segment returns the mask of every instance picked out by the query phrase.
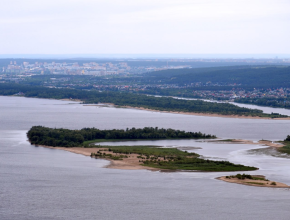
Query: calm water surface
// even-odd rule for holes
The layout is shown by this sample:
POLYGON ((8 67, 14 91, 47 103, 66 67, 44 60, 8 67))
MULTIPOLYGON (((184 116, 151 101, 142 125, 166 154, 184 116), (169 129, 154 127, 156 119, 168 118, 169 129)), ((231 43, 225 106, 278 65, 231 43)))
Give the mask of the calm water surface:
MULTIPOLYGON (((240 119, 207 117, 149 112, 130 109, 120 109, 81 105, 63 101, 24 98, 18 97, 0 97, 0 219, 158 219, 289 219, 290 191, 285 189, 272 189, 251 187, 235 184, 226 183, 215 179, 225 173, 197 173, 193 172, 179 173, 164 173, 141 170, 132 171, 101 168, 109 163, 104 160, 99 160, 63 151, 32 146, 27 142, 26 133, 29 128, 34 125, 39 125, 77 129, 85 127, 110 128, 142 127, 147 126, 171 128, 215 134, 222 138, 239 138, 255 140, 266 139, 277 140, 284 139, 290 129, 289 121, 240 119)), ((286 158, 274 157, 270 155, 248 153, 251 148, 264 148, 260 146, 233 144, 217 144, 191 140, 149 141, 126 142, 126 144, 147 144, 171 147, 201 147, 194 151, 208 158, 229 160, 233 162, 256 166, 261 169, 250 173, 267 175, 268 178, 290 184, 290 160, 286 158)))

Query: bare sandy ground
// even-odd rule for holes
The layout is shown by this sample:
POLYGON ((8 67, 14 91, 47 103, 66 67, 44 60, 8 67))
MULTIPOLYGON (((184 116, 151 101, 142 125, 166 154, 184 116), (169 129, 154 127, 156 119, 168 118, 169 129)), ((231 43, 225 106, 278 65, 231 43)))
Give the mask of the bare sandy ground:
MULTIPOLYGON (((216 178, 218 179, 226 182, 240 184, 251 186, 262 187, 280 188, 290 188, 290 186, 286 185, 286 184, 274 181, 253 180, 249 179, 244 179, 244 180, 236 178, 230 178, 232 179, 226 178, 226 176, 224 176, 216 178), (275 185, 271 185, 272 182, 274 182, 277 184, 275 185), (255 184, 253 183, 261 183, 265 185, 255 184)), ((256 175, 258 176, 252 175, 255 177, 261 177, 265 178, 264 176, 256 175)))
MULTIPOLYGON (((106 158, 100 158, 110 161, 110 164, 105 168, 119 169, 134 170, 145 169, 155 171, 161 170, 159 169, 143 166, 142 166, 139 158, 137 158, 138 154, 132 154, 128 155, 131 157, 127 158, 123 158, 123 160, 114 160, 106 158)), ((115 155, 118 155, 111 152, 104 150, 107 148, 83 148, 79 147, 69 148, 61 147, 57 147, 41 146, 46 148, 62 150, 86 156, 91 156, 91 153, 96 153, 100 150, 102 150, 102 154, 103 153, 115 155)))

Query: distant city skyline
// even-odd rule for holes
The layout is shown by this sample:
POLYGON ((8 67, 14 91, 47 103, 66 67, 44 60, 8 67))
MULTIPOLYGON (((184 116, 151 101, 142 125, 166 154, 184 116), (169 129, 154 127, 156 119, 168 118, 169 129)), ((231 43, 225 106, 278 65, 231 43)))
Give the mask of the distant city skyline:
POLYGON ((112 55, 116 56, 125 55, 133 56, 148 55, 156 56, 181 55, 197 54, 202 56, 212 54, 224 56, 230 53, 233 57, 238 54, 267 56, 267 54, 278 56, 290 54, 290 0, 218 0, 140 0, 136 1, 126 0, 121 1, 115 0, 53 0, 29 1, 17 0, 2 0, 0 11, 0 54, 4 55, 41 55, 45 56, 72 55, 94 56, 101 55, 105 56, 112 55))

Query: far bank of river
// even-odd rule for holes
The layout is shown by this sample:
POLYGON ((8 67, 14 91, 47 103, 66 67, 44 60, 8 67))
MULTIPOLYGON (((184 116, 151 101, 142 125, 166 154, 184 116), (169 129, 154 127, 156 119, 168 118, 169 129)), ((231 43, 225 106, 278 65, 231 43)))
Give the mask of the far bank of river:
MULTIPOLYGON (((257 109, 261 110, 265 113, 270 114, 273 112, 274 113, 278 113, 283 115, 287 115, 290 116, 290 109, 280 108, 276 108, 261 106, 256 105, 252 104, 244 104, 233 102, 229 102, 213 100, 203 99, 186 98, 176 97, 172 97, 172 98, 188 100, 201 100, 211 102, 224 103, 228 103, 241 107, 243 107, 251 109, 257 109)), ((157 95, 156 97, 158 97, 157 95)), ((160 95, 159 97, 161 97, 160 95)))

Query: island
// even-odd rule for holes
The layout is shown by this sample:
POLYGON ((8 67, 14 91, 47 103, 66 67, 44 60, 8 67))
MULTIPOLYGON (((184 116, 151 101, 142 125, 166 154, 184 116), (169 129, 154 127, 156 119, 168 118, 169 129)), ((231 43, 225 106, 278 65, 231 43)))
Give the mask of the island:
POLYGON ((133 128, 124 130, 120 129, 106 130, 101 130, 94 128, 86 128, 79 130, 75 130, 51 128, 40 126, 34 126, 26 133, 31 144, 44 146, 64 150, 89 156, 99 159, 106 159, 113 163, 108 167, 126 169, 142 169, 147 168, 151 170, 174 171, 236 171, 249 171, 256 170, 259 168, 231 163, 227 161, 217 161, 200 158, 198 154, 180 150, 176 148, 166 148, 158 146, 103 146, 99 144, 94 144, 106 141, 139 140, 177 139, 211 139, 217 137, 213 135, 203 134, 200 132, 187 132, 179 130, 147 127, 140 129, 133 128))
POLYGON ((217 179, 227 182, 240 184, 252 186, 264 187, 281 188, 290 188, 290 186, 287 185, 283 183, 272 181, 269 180, 264 177, 266 176, 260 175, 256 175, 242 174, 239 174, 235 175, 218 177, 217 179))

